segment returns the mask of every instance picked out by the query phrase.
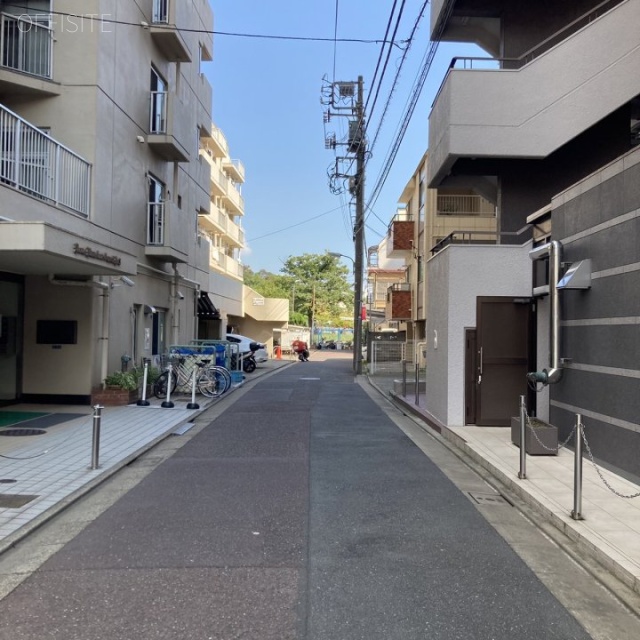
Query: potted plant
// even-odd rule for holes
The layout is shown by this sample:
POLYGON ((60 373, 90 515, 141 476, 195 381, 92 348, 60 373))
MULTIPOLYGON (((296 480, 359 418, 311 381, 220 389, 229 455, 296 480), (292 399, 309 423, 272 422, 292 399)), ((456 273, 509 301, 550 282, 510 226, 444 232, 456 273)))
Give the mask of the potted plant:
MULTIPOLYGON (((557 455, 558 447, 558 431, 556 427, 535 417, 528 417, 525 429, 525 450, 528 455, 557 455)), ((520 447, 521 432, 520 417, 511 417, 511 439, 513 444, 520 447)))
POLYGON ((100 404, 106 406, 114 406, 130 404, 134 402, 138 399, 138 378, 135 373, 131 372, 116 371, 105 378, 102 387, 93 391, 91 400, 92 404, 100 404))

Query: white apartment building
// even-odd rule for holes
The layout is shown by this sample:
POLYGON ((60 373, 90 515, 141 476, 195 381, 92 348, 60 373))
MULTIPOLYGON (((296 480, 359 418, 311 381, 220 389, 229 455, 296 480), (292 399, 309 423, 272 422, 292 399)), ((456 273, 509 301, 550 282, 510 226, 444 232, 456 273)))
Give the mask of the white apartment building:
POLYGON ((197 335, 199 300, 210 290, 209 267, 211 245, 199 232, 198 218, 210 213, 210 167, 199 150, 211 137, 211 88, 200 66, 212 57, 213 14, 208 0, 24 0, 19 3, 0 1, 0 404, 20 401, 89 402, 92 390, 129 358, 140 364, 144 357, 157 362, 169 345, 185 343, 197 335))

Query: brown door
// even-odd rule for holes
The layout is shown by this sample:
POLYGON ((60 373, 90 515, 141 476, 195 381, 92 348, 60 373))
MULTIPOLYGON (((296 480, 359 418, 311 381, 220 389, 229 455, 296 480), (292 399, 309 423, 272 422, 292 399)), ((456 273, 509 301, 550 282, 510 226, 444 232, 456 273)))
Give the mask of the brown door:
POLYGON ((465 329, 465 425, 476 424, 476 414, 477 362, 477 346, 476 329, 465 329))
POLYGON ((477 306, 476 425, 495 426, 510 425, 510 417, 519 415, 519 396, 527 394, 526 374, 529 370, 531 307, 528 300, 508 297, 477 297, 477 306))

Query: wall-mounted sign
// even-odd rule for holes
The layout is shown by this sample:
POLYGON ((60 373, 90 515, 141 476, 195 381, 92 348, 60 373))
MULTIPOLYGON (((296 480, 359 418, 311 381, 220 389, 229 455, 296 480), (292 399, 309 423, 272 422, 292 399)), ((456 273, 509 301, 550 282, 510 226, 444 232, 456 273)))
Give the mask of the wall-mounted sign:
POLYGON ((264 306, 265 302, 265 301, 264 297, 255 297, 257 298, 253 298, 253 306, 264 306))
POLYGON ((115 266, 121 266, 121 258, 115 255, 110 255, 96 250, 89 247, 81 247, 77 242, 73 246, 73 250, 74 254, 84 255, 85 257, 106 262, 115 266))

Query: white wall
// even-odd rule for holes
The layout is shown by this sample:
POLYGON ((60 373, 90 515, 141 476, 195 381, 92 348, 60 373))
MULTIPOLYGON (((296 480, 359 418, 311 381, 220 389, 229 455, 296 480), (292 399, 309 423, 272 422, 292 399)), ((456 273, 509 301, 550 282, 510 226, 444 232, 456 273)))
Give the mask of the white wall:
POLYGON ((496 246, 472 245, 451 245, 430 259, 427 264, 428 279, 430 293, 428 305, 426 398, 427 410, 443 423, 450 426, 460 426, 464 424, 465 342, 465 328, 476 327, 476 297, 481 296, 502 296, 529 297, 531 293, 531 261, 528 255, 530 244, 519 247, 500 245, 496 246), (438 337, 437 348, 434 343, 435 331, 438 337))

